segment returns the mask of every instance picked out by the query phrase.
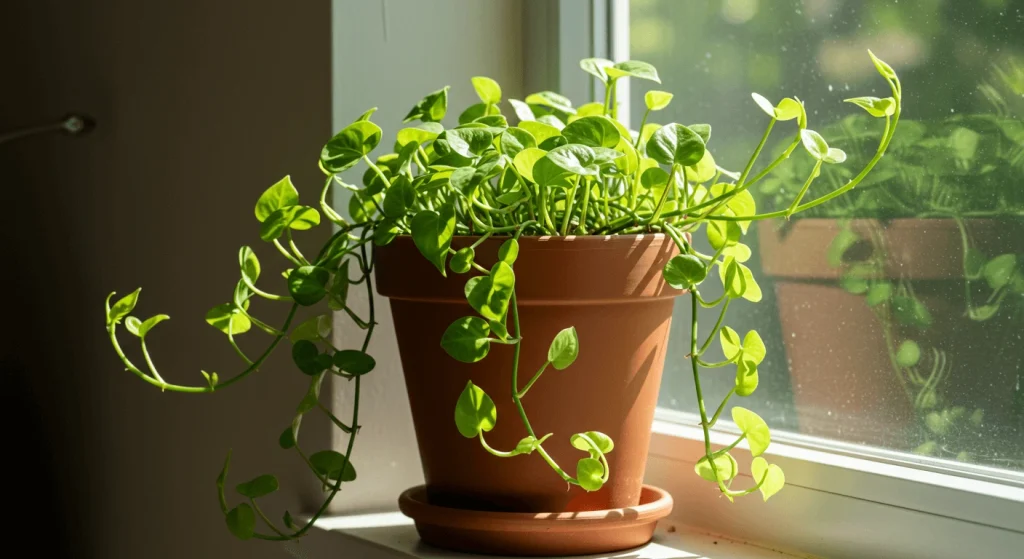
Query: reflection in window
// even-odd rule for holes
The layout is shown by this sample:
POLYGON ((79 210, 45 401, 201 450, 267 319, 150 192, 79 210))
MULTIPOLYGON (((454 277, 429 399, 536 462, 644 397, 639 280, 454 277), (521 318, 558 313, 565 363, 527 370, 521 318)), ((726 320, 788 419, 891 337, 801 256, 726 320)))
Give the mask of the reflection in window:
MULTIPOLYGON (((770 354, 761 367, 761 389, 745 403, 782 428, 840 440, 1013 469, 1024 469, 1024 206, 1024 0, 711 0, 704 2, 633 0, 631 4, 631 57, 657 65, 676 99, 662 116, 663 121, 708 122, 715 128, 710 147, 721 167, 740 168, 763 132, 763 116, 749 97, 753 90, 773 100, 796 95, 806 102, 811 126, 850 156, 844 165, 829 165, 814 187, 822 194, 844 182, 872 156, 880 124, 842 99, 874 90, 881 97, 888 95, 865 54, 868 47, 894 66, 904 82, 904 118, 887 156, 869 179, 851 193, 788 222, 764 222, 751 229, 749 243, 760 247, 751 263, 766 290, 762 305, 737 304, 730 310, 765 335, 770 354)), ((760 210, 784 209, 811 171, 813 161, 800 150, 770 178, 754 186, 760 210)), ((677 328, 669 357, 661 405, 689 411, 696 408, 685 358, 687 333, 677 328)), ((633 122, 641 120, 646 83, 634 82, 633 122)), ((725 394, 734 380, 708 375, 712 392, 725 394)), ((793 133, 777 125, 774 140, 786 144, 793 133)), ((681 297, 677 312, 689 314, 688 300, 681 297)), ((710 326, 718 315, 701 318, 710 326)))

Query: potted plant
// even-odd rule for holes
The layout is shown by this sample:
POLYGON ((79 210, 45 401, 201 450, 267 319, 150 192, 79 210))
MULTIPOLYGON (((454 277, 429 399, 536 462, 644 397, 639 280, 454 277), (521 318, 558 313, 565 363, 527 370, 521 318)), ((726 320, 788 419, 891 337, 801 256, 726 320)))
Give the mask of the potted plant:
POLYGON ((808 202, 803 189, 783 212, 758 213, 749 190, 754 166, 776 122, 795 121, 793 148, 766 166, 760 177, 780 165, 801 142, 818 166, 841 163, 846 156, 808 128, 803 102, 790 97, 775 105, 755 93, 754 100, 769 117, 765 134, 740 174, 722 170, 709 152, 710 125, 651 124, 647 117, 671 103, 672 94, 653 90, 645 96, 648 110, 639 131, 630 131, 617 120, 616 86, 625 78, 661 81, 650 64, 587 59, 580 66, 606 84, 605 101, 573 107, 568 99, 547 91, 509 102, 519 123, 513 127, 500 109, 501 87, 486 77, 472 79, 481 101, 462 112, 454 129, 439 124, 447 112, 447 88, 431 93, 414 105, 390 152, 371 159, 383 136, 369 111, 328 141, 319 163, 326 176, 317 207, 303 205, 288 176, 269 188, 255 204, 260 236, 292 264, 285 277, 286 294, 268 291, 256 253, 248 246, 239 250, 240 279, 229 302, 211 309, 206 321, 223 332, 242 358, 242 372, 229 377, 204 372, 205 384, 188 386, 165 382, 146 349, 146 337, 167 315, 140 320, 132 316, 140 291, 107 304, 106 321, 112 345, 128 371, 164 391, 204 393, 222 390, 248 377, 287 337, 296 369, 309 377, 309 389, 278 441, 283 448, 294 449, 325 488, 324 504, 303 524, 287 515, 279 526, 262 511, 257 499, 279 488, 276 478, 268 474, 235 486, 244 501, 232 507, 227 494, 228 460, 217 482, 228 529, 242 539, 285 540, 305 535, 346 483, 357 478, 353 453, 359 434, 360 382, 376 365, 366 350, 377 323, 372 299, 374 285, 391 303, 427 485, 404 492, 399 502, 428 543, 472 551, 551 555, 590 553, 634 547, 649 540, 657 520, 670 512, 671 497, 641 484, 674 297, 686 292, 692 303, 690 356, 705 437, 705 452, 695 470, 729 498, 760 491, 766 499, 783 488, 784 473, 761 456, 771 442, 768 426, 754 412, 735 406, 729 414, 743 432, 731 445, 713 451, 708 434, 733 396, 746 397, 756 389, 765 347, 756 331, 741 333, 723 324, 726 310, 734 299, 760 300, 760 288, 745 264, 751 249, 739 242, 751 221, 787 216, 819 205, 855 187, 885 154, 900 116, 901 83, 889 66, 872 55, 874 65, 890 86, 892 97, 852 100, 885 121, 876 155, 852 181, 808 202), (300 426, 311 413, 322 414, 349 436, 344 451, 309 452, 299 444, 300 426), (343 349, 330 344, 330 314, 294 324, 298 309, 312 305, 342 313, 365 330, 364 338, 343 349), (735 367, 735 387, 712 409, 700 389, 700 368, 735 367), (325 380, 353 383, 353 417, 340 419, 318 400, 325 380), (326 244, 306 257, 292 233, 318 226, 324 217, 338 229, 326 244), (733 488, 739 465, 728 451, 745 441, 751 448, 753 486, 733 488), (254 317, 253 298, 290 306, 285 323, 272 326, 254 317), (243 353, 234 338, 252 329, 265 331, 270 341, 258 356, 243 353), (145 369, 124 354, 117 335, 120 323, 139 341, 145 369), (719 321, 705 337, 697 336, 697 306, 721 308, 719 321), (332 188, 351 190, 348 220, 327 203, 332 188), (699 287, 709 275, 717 275, 726 292, 713 302, 702 299, 699 287), (366 289, 370 311, 361 317, 347 305, 349 291, 366 289), (703 227, 716 253, 696 252, 689 238, 703 227), (361 161, 368 166, 359 187, 345 182, 341 175, 361 161), (706 353, 717 340, 725 360, 710 363, 706 353))
MULTIPOLYGON (((1016 185, 1024 168, 1024 128, 1019 119, 1007 114, 978 114, 925 122, 906 121, 887 158, 855 192, 836 203, 815 208, 783 227, 763 223, 759 230, 765 273, 774 279, 802 432, 832 436, 842 430, 843 439, 899 448, 914 448, 917 453, 1005 464, 1007 456, 987 456, 976 446, 983 423, 1017 424, 1022 408, 1014 398, 1021 362, 1006 344, 1020 332, 1024 298, 1024 277, 1015 245, 1024 231, 1024 196, 1016 185), (885 415, 885 429, 880 429, 875 418, 885 415), (832 374, 823 378, 819 373, 826 365, 832 374)), ((851 153, 851 160, 865 160, 865 119, 849 117, 826 129, 851 153)), ((763 193, 783 203, 793 191, 785 173, 800 171, 799 163, 764 183, 763 193)), ((847 171, 833 166, 823 173, 824 184, 846 181, 847 171)))

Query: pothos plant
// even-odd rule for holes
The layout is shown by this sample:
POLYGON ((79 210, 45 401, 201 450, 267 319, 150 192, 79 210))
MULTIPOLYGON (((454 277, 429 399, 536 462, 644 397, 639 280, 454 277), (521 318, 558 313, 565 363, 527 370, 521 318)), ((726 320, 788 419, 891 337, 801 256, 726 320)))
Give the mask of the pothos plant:
MULTIPOLYGON (((918 416, 921 432, 914 451, 920 454, 945 456, 963 461, 973 460, 969 444, 978 438, 984 419, 984 409, 952 404, 942 385, 955 368, 947 347, 926 347, 917 337, 931 329, 934 319, 928 306, 915 292, 913 280, 887 278, 889 245, 884 229, 877 221, 901 218, 953 220, 960 234, 959 250, 963 264, 963 315, 976 322, 991 321, 1001 311, 1018 323, 1024 316, 1024 270, 1021 265, 1022 256, 1014 253, 986 254, 972 241, 969 226, 972 220, 987 219, 1006 222, 1024 218, 1024 193, 1015 186, 1024 170, 1024 125, 1016 116, 1005 114, 958 115, 932 122, 904 121, 899 139, 891 143, 889 155, 857 191, 833 204, 812 209, 803 216, 840 219, 843 225, 825 255, 830 266, 842 269, 840 285, 852 294, 862 296, 879 320, 893 370, 918 416), (855 230, 850 220, 860 218, 869 219, 868 226, 855 230)), ((851 151, 851 161, 866 161, 870 135, 865 119, 854 114, 825 129, 851 151)), ((786 173, 795 173, 807 163, 798 162, 762 185, 762 193, 783 204, 794 189, 788 183, 786 173)), ((832 167, 823 174, 821 187, 843 183, 850 175, 844 168, 832 167)), ((989 86, 989 99, 996 95, 994 87, 989 86)))
POLYGON ((147 335, 168 316, 159 314, 143 321, 131 315, 140 296, 138 290, 106 307, 106 323, 112 345, 128 371, 165 392, 208 393, 227 388, 257 371, 287 336, 296 368, 309 377, 309 388, 279 438, 281 448, 293 450, 325 488, 326 498, 309 520, 299 525, 287 512, 280 527, 263 512, 257 500, 279 488, 275 476, 265 475, 235 486, 244 501, 231 507, 225 493, 230 453, 217 482, 220 504, 229 528, 237 537, 282 540, 303 536, 328 507, 343 484, 357 477, 351 457, 360 428, 360 384, 376 365, 367 350, 376 325, 372 281, 375 248, 406 234, 440 273, 475 274, 466 281, 466 299, 476 314, 458 319, 440 335, 440 343, 455 360, 472 363, 485 358, 492 344, 513 345, 512 387, 507 397, 515 404, 525 435, 514 449, 495 450, 484 439, 497 420, 493 399, 470 381, 455 403, 455 427, 466 438, 477 438, 486 451, 503 458, 536 453, 567 483, 598 491, 611 475, 606 458, 615 443, 599 431, 574 434, 569 443, 586 453, 571 475, 544 450, 550 435, 537 436, 522 402, 547 368, 565 369, 581 349, 571 324, 551 341, 547 362, 523 385, 519 379, 519 356, 524 337, 519 323, 514 270, 520 236, 603 235, 661 233, 670 237, 680 252, 664 266, 663 277, 674 288, 688 290, 692 303, 690 357, 706 445, 695 472, 715 484, 728 499, 760 490, 766 500, 784 486, 784 472, 761 457, 771 441, 767 424, 752 411, 736 406, 730 414, 743 433, 728 446, 713 451, 709 433, 733 396, 748 397, 758 386, 758 366, 765 356, 765 346, 754 330, 742 336, 723 322, 733 299, 760 300, 761 291, 745 262, 752 252, 741 240, 751 221, 788 216, 827 202, 856 187, 883 156, 900 120, 901 84, 891 67, 871 54, 874 65, 891 88, 892 97, 850 99, 885 122, 875 155, 849 182, 808 202, 803 199, 822 166, 841 163, 846 155, 808 127, 804 103, 792 97, 775 104, 754 93, 755 103, 768 116, 765 132, 740 174, 719 168, 708 148, 712 128, 706 124, 653 124, 650 117, 670 104, 673 94, 654 90, 645 95, 647 110, 638 131, 629 130, 617 118, 616 85, 628 78, 661 82, 654 66, 638 61, 583 60, 580 67, 605 84, 604 101, 573 107, 569 99, 548 91, 508 101, 518 122, 514 127, 501 111, 502 93, 498 84, 485 76, 471 80, 481 101, 460 113, 456 127, 446 128, 440 123, 447 113, 448 87, 435 91, 417 102, 404 121, 417 123, 398 131, 390 153, 370 158, 382 139, 382 129, 372 122, 373 108, 333 137, 323 148, 319 164, 326 177, 317 208, 301 204, 296 188, 287 176, 261 195, 254 209, 262 238, 293 266, 285 272, 286 295, 258 288, 262 268, 254 250, 243 246, 238 254, 241 277, 229 302, 213 307, 205 320, 224 334, 243 362, 241 372, 227 377, 204 371, 205 384, 189 386, 166 382, 146 350, 147 335), (759 214, 748 189, 785 162, 801 144, 816 164, 786 210, 759 214), (308 454, 299 443, 300 426, 309 413, 320 413, 349 436, 344 451, 324 450, 308 454), (333 346, 329 314, 293 325, 298 308, 318 305, 344 313, 365 331, 360 344, 344 349, 333 346), (710 414, 700 383, 701 368, 735 367, 735 385, 710 414), (322 383, 328 376, 353 383, 352 417, 344 422, 320 401, 322 383), (773 128, 782 120, 797 124, 787 149, 755 174, 753 170, 773 128), (319 225, 324 217, 336 227, 334 235, 309 259, 292 235, 319 225), (283 324, 274 327, 256 318, 249 305, 255 297, 291 307, 283 324), (729 451, 745 441, 751 446, 753 485, 742 489, 732 487, 739 467, 729 451), (116 331, 121 322, 140 342, 145 371, 123 353, 116 331), (265 349, 255 356, 243 351, 234 338, 256 328, 271 337, 265 349), (477 263, 474 250, 489 237, 506 237, 496 263, 477 263), (719 319, 703 343, 698 336, 697 308, 720 307, 719 319), (333 186, 351 191, 348 220, 335 211, 328 201, 333 186), (369 312, 362 317, 348 305, 348 292, 357 284, 366 289, 369 312), (724 284, 724 295, 710 302, 701 297, 700 287, 713 274, 724 284), (689 239, 703 227, 715 253, 697 252, 689 239), (367 167, 359 186, 346 182, 341 175, 362 161, 367 167), (712 364, 701 357, 718 338, 726 360, 712 364), (478 236, 473 246, 455 250, 451 245, 454 235, 478 236), (267 528, 257 530, 257 516, 267 528))

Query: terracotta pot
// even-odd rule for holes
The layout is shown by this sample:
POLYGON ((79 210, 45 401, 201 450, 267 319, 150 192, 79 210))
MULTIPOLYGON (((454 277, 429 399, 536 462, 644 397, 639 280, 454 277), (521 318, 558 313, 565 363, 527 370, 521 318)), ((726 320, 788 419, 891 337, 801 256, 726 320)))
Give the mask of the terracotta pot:
MULTIPOLYGON (((521 387, 545 361, 550 341, 563 327, 576 326, 580 345, 579 359, 564 371, 549 369, 522 400, 537 436, 554 433, 544 447, 569 474, 574 474, 577 461, 587 455, 568 444, 572 434, 594 430, 608 434, 616 445, 608 457, 611 479, 601 490, 590 493, 562 481, 537 454, 502 459, 488 454, 476 439, 462 438, 454 424, 454 407, 468 380, 481 387, 497 403, 497 426, 485 436, 492 447, 510 451, 526 433, 511 398, 512 346, 493 345, 487 358, 473 365, 456 362, 440 346, 441 333, 457 318, 476 314, 464 299, 464 285, 472 274, 443 276, 422 257, 409 237, 400 237, 378 251, 376 265, 377 290, 390 301, 430 504, 481 511, 528 512, 592 511, 638 505, 675 296, 681 293, 662 282, 661 268, 677 251, 672 241, 661 235, 600 237, 522 238, 515 272, 523 339, 519 377, 521 387)), ((497 249, 505 239, 493 238, 476 248, 476 261, 487 268, 496 261, 497 249)), ((469 246, 473 238, 456 238, 452 247, 469 246)))
MULTIPOLYGON (((758 230, 764 274, 773 278, 801 432, 854 442, 905 449, 914 444, 916 418, 912 404, 894 373, 882 325, 862 295, 851 294, 839 286, 840 269, 829 266, 826 251, 843 226, 835 219, 797 219, 781 229, 777 223, 760 222, 758 230)), ((881 232, 886 248, 885 277, 910 281, 917 297, 930 309, 934 324, 925 330, 894 325, 894 344, 913 338, 922 346, 945 349, 954 366, 952 375, 944 382, 943 391, 956 403, 985 408, 989 418, 1011 414, 1012 400, 995 393, 1012 394, 1016 357, 1006 347, 999 332, 1006 329, 999 319, 976 323, 965 316, 962 246, 959 229, 953 220, 899 219, 886 222, 864 219, 850 221, 851 228, 866 240, 873 230, 881 232), (1007 390, 994 391, 1000 385, 1007 390)), ((1012 251, 1019 237, 990 221, 976 220, 968 224, 975 246, 990 256, 1012 251)), ((867 257, 873 248, 867 241, 847 251, 847 260, 867 257)))

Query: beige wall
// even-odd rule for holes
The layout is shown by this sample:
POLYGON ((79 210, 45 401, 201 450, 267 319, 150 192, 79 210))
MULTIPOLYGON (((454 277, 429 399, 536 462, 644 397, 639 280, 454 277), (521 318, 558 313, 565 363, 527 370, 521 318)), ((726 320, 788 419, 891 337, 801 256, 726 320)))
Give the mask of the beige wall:
MULTIPOLYGON (((267 264, 279 260, 258 238, 251 205, 262 190, 286 173, 292 173, 304 195, 313 197, 320 186, 314 157, 331 131, 330 3, 326 0, 294 2, 177 0, 172 2, 31 0, 0 2, 0 132, 57 118, 68 110, 88 111, 100 122, 94 134, 78 139, 50 135, 0 146, 0 193, 7 225, 3 253, 3 407, 6 417, 4 508, 22 519, 9 525, 11 537, 47 556, 120 558, 281 557, 279 547, 237 542, 227 533, 216 502, 214 481, 227 448, 235 448, 235 483, 265 471, 278 474, 290 490, 306 479, 294 454, 278 450, 275 443, 304 389, 302 376, 289 367, 284 351, 254 378, 215 397, 163 394, 123 372, 104 337, 102 300, 111 289, 124 293, 144 285, 138 314, 169 313, 173 319, 153 332, 152 350, 165 376, 182 383, 201 383, 200 367, 227 375, 239 367, 224 339, 201 320, 206 309, 228 299, 237 274, 236 249, 250 242, 267 264)), ((309 446, 328 445, 327 431, 305 431, 309 446)), ((297 496, 274 504, 300 509, 297 496)), ((264 304, 255 312, 279 320, 264 304)), ((253 332, 255 346, 268 338, 253 332)))

